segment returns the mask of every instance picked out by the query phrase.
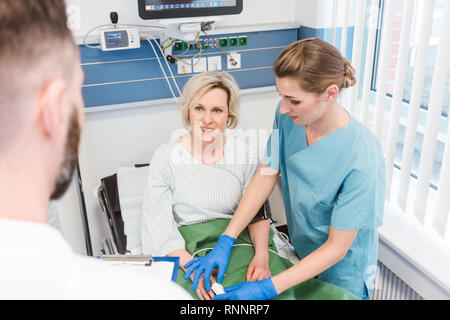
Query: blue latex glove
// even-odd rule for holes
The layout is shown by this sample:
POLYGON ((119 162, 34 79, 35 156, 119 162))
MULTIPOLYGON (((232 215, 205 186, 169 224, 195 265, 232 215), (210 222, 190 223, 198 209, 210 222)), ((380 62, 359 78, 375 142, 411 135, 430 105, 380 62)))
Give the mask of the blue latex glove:
POLYGON ((224 289, 226 293, 214 296, 214 300, 267 300, 277 296, 278 294, 274 286, 271 278, 266 279, 254 282, 243 282, 233 286, 224 289))
POLYGON ((232 247, 237 240, 227 235, 221 235, 219 238, 217 243, 213 250, 205 256, 201 258, 197 258, 193 259, 186 264, 183 268, 189 268, 184 277, 185 280, 189 279, 190 275, 196 270, 193 281, 193 285, 192 287, 194 291, 197 289, 199 280, 203 272, 204 274, 204 280, 206 291, 210 292, 210 276, 214 268, 217 266, 218 270, 217 282, 221 284, 227 268, 232 247))

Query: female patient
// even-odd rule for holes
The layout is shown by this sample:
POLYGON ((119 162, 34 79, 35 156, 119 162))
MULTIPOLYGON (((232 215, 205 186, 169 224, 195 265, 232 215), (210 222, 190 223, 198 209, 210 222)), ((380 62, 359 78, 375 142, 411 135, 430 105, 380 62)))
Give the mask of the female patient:
MULTIPOLYGON (((218 219, 231 219, 244 191, 254 175, 258 164, 257 154, 242 141, 234 137, 227 137, 223 135, 226 128, 235 128, 238 122, 239 89, 235 81, 228 73, 207 72, 192 77, 185 86, 181 98, 181 106, 184 125, 190 130, 176 141, 171 141, 161 146, 154 152, 149 169, 148 182, 144 197, 142 235, 143 250, 144 254, 176 256, 180 258, 181 267, 194 258, 186 249, 185 240, 178 227, 196 224, 218 219)), ((247 281, 261 280, 270 276, 268 248, 268 241, 270 225, 267 218, 249 225, 249 233, 256 251, 247 271, 247 281)), ((199 299, 211 299, 214 295, 213 291, 207 292, 202 281, 196 291, 199 299)))

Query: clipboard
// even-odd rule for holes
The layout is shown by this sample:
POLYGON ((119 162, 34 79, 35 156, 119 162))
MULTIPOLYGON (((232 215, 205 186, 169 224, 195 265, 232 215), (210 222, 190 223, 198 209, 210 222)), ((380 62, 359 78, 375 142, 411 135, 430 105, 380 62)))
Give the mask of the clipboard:
POLYGON ((157 272, 162 275, 170 274, 168 277, 171 281, 176 282, 178 273, 179 265, 179 257, 159 257, 153 256, 131 255, 103 255, 98 258, 105 263, 112 266, 125 267, 139 268, 139 271, 148 272, 157 272))

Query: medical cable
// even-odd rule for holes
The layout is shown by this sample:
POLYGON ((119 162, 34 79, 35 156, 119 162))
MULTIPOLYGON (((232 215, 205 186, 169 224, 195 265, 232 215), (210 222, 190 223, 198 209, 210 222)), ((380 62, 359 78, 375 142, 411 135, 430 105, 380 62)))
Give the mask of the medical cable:
POLYGON ((199 43, 199 38, 200 32, 197 32, 195 40, 192 42, 185 42, 188 44, 187 49, 183 52, 177 55, 172 55, 172 56, 175 60, 176 63, 180 62, 186 65, 193 67, 200 63, 201 59, 201 56, 204 51, 205 50, 203 46, 200 48, 196 45, 199 43), (194 55, 190 58, 191 62, 189 63, 180 58, 191 54, 186 53, 190 50, 190 49, 190 45, 194 45, 198 48, 199 48, 199 52, 194 55), (198 57, 197 61, 194 63, 193 59, 197 58, 198 57))
MULTIPOLYGON (((163 59, 164 60, 169 71, 176 88, 179 94, 180 97, 181 95, 181 91, 174 76, 169 64, 168 63, 167 59, 165 59, 165 55, 163 50, 159 44, 154 37, 150 34, 149 33, 149 37, 151 37, 159 49, 162 55, 163 59)), ((160 66, 164 74, 166 75, 166 74, 163 69, 162 65, 159 60, 158 56, 156 53, 156 51, 151 43, 148 38, 149 43, 151 44, 159 63, 160 63, 160 66)), ((175 98, 175 99, 177 102, 179 101, 175 98)))
POLYGON ((190 49, 190 45, 195 45, 199 42, 198 38, 199 39, 200 32, 197 32, 196 35, 195 39, 192 41, 187 41, 184 43, 188 44, 186 50, 181 53, 173 56, 178 57, 184 56, 189 54, 187 53, 190 49))
POLYGON ((168 77, 161 63, 158 55, 155 48, 150 39, 147 39, 147 40, 151 46, 155 54, 157 60, 164 75, 167 82, 169 86, 169 88, 173 96, 177 104, 178 102, 178 100, 173 90, 172 85, 171 85, 168 77))
POLYGON ((158 42, 150 35, 153 39, 160 51, 168 69, 179 94, 180 97, 181 95, 181 91, 174 76, 171 68, 167 60, 163 50, 162 49, 158 42))
MULTIPOLYGON (((201 252, 209 250, 211 250, 214 248, 203 248, 193 253, 193 257, 194 259, 196 255, 201 252)), ((234 247, 243 246, 254 247, 253 245, 249 244, 236 244, 231 247, 234 247)), ((271 252, 277 255, 282 258, 283 258, 279 253, 271 249, 267 249, 271 252)))
POLYGON ((200 52, 197 53, 190 58, 191 59, 191 63, 189 63, 184 60, 179 58, 179 56, 172 56, 175 60, 177 64, 180 62, 187 65, 192 67, 195 66, 200 63, 201 56, 204 50, 205 49, 201 49, 200 52), (194 64, 193 60, 197 58, 198 57, 197 61, 194 64))
POLYGON ((95 27, 89 30, 85 35, 83 39, 83 45, 89 48, 95 49, 99 49, 101 47, 99 46, 91 46, 86 43, 88 35, 94 31, 100 28, 107 27, 111 27, 111 24, 104 24, 95 27))
POLYGON ((171 38, 165 42, 160 45, 162 45, 162 49, 165 55, 165 49, 166 49, 171 46, 172 46, 176 39, 175 38, 171 38))

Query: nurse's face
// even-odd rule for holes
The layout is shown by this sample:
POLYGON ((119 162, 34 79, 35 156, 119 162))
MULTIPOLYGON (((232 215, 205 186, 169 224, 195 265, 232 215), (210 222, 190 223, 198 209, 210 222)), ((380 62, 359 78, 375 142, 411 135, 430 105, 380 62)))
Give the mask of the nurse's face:
POLYGON ((280 114, 288 114, 292 120, 297 125, 308 125, 320 119, 327 110, 327 104, 323 99, 322 95, 317 94, 304 91, 300 86, 298 80, 291 78, 280 78, 276 77, 276 86, 278 91, 282 98, 280 106, 280 114))
POLYGON ((194 139, 204 142, 211 142, 225 131, 228 118, 228 95, 225 90, 218 88, 214 88, 205 93, 203 96, 195 100, 189 111, 190 122, 192 130, 194 134, 194 139))

